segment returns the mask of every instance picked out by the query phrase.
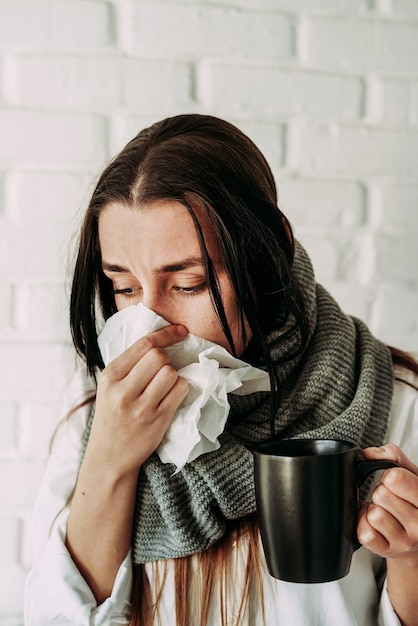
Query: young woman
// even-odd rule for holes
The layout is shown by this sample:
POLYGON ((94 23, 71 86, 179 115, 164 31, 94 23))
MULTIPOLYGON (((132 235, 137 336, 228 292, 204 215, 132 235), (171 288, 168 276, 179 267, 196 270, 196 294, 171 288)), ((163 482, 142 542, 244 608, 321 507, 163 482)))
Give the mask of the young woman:
POLYGON ((343 314, 333 299, 315 280, 307 254, 293 238, 289 223, 277 206, 274 178, 263 156, 251 141, 230 123, 204 115, 184 115, 166 119, 139 133, 105 169, 92 196, 81 231, 71 299, 71 325, 75 347, 86 364, 72 397, 72 412, 57 431, 36 507, 34 523, 34 564, 26 585, 26 626, 119 624, 177 626, 277 625, 366 626, 377 624, 414 626, 418 624, 418 467, 418 366, 410 357, 377 341, 362 322, 343 314), (403 467, 386 470, 359 517, 358 534, 362 547, 355 553, 349 575, 338 581, 310 585, 281 582, 268 575, 256 522, 251 448, 272 435, 282 438, 301 436, 346 439, 359 444, 367 458, 390 458, 403 467), (218 450, 199 456, 176 473, 172 464, 162 463, 155 452, 188 392, 188 385, 171 364, 168 351, 189 333, 204 338, 269 374, 271 391, 229 396, 230 414, 218 450), (105 367, 98 343, 98 328, 116 313, 140 302, 170 324, 139 339, 105 367))

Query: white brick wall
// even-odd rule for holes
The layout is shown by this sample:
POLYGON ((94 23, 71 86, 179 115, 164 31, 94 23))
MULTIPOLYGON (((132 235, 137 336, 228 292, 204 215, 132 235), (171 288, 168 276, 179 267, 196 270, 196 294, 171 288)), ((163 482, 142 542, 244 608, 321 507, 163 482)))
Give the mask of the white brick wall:
POLYGON ((22 626, 22 588, 29 561, 28 532, 31 508, 42 468, 58 402, 73 363, 67 325, 68 294, 65 289, 72 237, 94 180, 106 159, 142 127, 164 116, 184 112, 206 112, 230 119, 250 135, 265 153, 277 176, 281 205, 313 257, 319 278, 330 288, 346 310, 365 319, 381 339, 418 352, 418 44, 418 2, 412 0, 148 0, 0 0, 0 538, 0 626, 22 626))

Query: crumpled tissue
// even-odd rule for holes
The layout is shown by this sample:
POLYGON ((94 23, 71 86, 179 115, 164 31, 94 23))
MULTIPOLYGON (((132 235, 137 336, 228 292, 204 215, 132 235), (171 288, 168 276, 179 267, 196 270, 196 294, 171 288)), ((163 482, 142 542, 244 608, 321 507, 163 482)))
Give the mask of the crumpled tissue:
MULTIPOLYGON (((185 464, 208 452, 214 451, 220 447, 218 437, 223 432, 229 412, 228 393, 244 395, 260 391, 270 391, 269 374, 234 357, 224 348, 212 342, 189 333, 181 342, 165 348, 176 372, 188 382, 189 388, 188 394, 179 407, 157 451, 162 462, 176 464, 176 473, 181 470, 185 464)), ((167 321, 143 305, 139 304, 122 309, 107 320, 99 336, 98 341, 103 360, 106 366, 137 340, 145 335, 169 325, 167 321)))

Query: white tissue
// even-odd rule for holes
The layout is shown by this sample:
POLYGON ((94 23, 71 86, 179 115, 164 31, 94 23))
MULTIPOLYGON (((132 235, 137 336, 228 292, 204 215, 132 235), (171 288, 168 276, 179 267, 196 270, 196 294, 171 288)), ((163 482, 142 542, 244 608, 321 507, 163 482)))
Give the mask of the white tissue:
MULTIPOLYGON (((230 408, 226 394, 233 392, 239 395, 244 395, 259 391, 268 391, 270 387, 268 374, 232 356, 223 347, 189 333, 183 341, 166 348, 173 367, 189 383, 189 392, 178 409, 157 451, 162 462, 175 464, 178 472, 187 463, 208 452, 214 451, 220 447, 218 436, 223 432, 230 408)), ((139 304, 122 309, 107 320, 98 338, 99 346, 105 366, 118 356, 142 336, 169 325, 164 319, 143 305, 139 304)))

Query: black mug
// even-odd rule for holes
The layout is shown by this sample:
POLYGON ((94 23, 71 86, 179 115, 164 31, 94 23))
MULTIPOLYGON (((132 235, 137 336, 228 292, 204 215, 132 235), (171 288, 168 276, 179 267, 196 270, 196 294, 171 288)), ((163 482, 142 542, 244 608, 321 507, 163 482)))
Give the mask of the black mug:
POLYGON ((325 439, 297 440, 270 440, 260 445, 253 451, 254 461, 256 504, 262 542, 269 572, 275 578, 289 582, 310 583, 326 582, 344 577, 349 572, 352 556, 357 544, 356 530, 358 507, 358 488, 371 472, 399 466, 395 463, 387 460, 363 460, 359 448, 347 441, 325 439))

